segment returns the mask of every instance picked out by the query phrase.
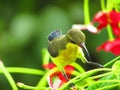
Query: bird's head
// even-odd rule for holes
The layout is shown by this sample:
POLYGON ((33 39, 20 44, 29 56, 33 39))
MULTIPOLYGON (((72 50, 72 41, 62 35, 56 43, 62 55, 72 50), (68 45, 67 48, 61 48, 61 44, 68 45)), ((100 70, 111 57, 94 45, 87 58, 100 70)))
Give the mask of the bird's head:
POLYGON ((67 33, 66 35, 69 41, 75 44, 80 45, 81 43, 85 43, 85 36, 83 32, 82 32, 78 29, 70 29, 67 33))
POLYGON ((78 29, 71 29, 67 32, 66 37, 68 38, 68 42, 69 41, 72 43, 76 44, 82 48, 85 52, 86 53, 89 60, 90 60, 89 52, 88 51, 85 45, 85 36, 83 32, 78 29))

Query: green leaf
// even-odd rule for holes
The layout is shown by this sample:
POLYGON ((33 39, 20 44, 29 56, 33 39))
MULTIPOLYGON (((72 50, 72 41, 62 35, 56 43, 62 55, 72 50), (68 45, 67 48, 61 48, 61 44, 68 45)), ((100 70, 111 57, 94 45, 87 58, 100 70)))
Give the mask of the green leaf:
POLYGON ((120 71, 120 60, 118 61, 117 61, 113 64, 112 68, 113 70, 117 70, 120 71))
MULTIPOLYGON (((96 83, 92 84, 86 88, 86 90, 96 90, 96 89, 103 88, 103 87, 109 86, 108 88, 109 88, 109 90, 111 90, 112 88, 119 88, 114 86, 114 85, 119 83, 119 80, 117 80, 116 75, 112 73, 112 74, 109 75, 108 76, 106 76, 100 79, 100 80, 96 81, 96 83), (111 87, 111 85, 114 87, 111 87), (109 87, 110 87, 110 88, 109 87)), ((105 90, 105 89, 102 89, 105 90)), ((116 90, 116 89, 115 89, 116 90)))

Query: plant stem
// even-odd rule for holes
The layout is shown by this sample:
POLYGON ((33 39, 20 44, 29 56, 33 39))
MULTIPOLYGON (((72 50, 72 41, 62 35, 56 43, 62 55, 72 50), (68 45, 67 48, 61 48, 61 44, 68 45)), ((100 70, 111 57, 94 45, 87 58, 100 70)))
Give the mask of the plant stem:
POLYGON ((107 76, 111 74, 112 74, 112 72, 109 72, 105 73, 98 75, 90 77, 92 79, 96 79, 107 76))
POLYGON ((43 60, 41 61, 43 61, 43 65, 46 64, 48 64, 50 59, 50 56, 47 50, 48 49, 43 48, 45 49, 42 49, 42 56, 43 60))
POLYGON ((106 10, 105 9, 105 0, 100 0, 102 11, 106 10))
POLYGON ((97 82, 92 83, 95 84, 108 82, 113 82, 111 83, 118 82, 116 83, 120 82, 120 80, 101 80, 97 82))
POLYGON ((81 73, 85 72, 86 71, 82 68, 83 67, 78 64, 79 63, 74 62, 70 65, 73 65, 75 69, 76 69, 81 73))
POLYGON ((32 90, 30 89, 34 90, 32 89, 43 90, 50 90, 50 88, 48 87, 39 87, 37 88, 33 86, 26 85, 22 83, 18 82, 17 84, 20 88, 24 89, 28 89, 32 90))
POLYGON ((107 2, 107 11, 110 11, 116 8, 114 7, 117 6, 116 3, 119 3, 119 0, 106 0, 107 2))
POLYGON ((79 72, 74 70, 72 73, 72 75, 76 76, 82 74, 79 72))
POLYGON ((84 0, 84 16, 85 24, 89 24, 90 20, 89 9, 89 0, 84 0))
POLYGON ((115 85, 105 86, 96 90, 108 90, 110 87, 110 89, 114 87, 119 86, 119 84, 113 84, 115 85))
POLYGON ((98 68, 100 69, 96 69, 88 71, 77 76, 66 83, 59 88, 59 90, 64 90, 64 88, 66 88, 71 82, 75 83, 79 82, 84 79, 98 72, 103 71, 101 72, 106 71, 112 71, 112 69, 106 68, 98 68))
POLYGON ((113 0, 107 0, 106 9, 108 12, 112 10, 112 5, 111 7, 112 3, 113 0))
MULTIPOLYGON (((29 68, 17 67, 6 67, 7 71, 11 73, 18 73, 27 74, 40 75, 44 75, 46 73, 42 70, 33 69, 29 68)), ((1 73, 2 73, 1 69, 0 72, 1 73)))
POLYGON ((0 68, 3 73, 7 79, 12 88, 12 90, 18 90, 18 89, 15 82, 10 74, 6 69, 1 60, 0 63, 0 68))
POLYGON ((103 66, 103 67, 107 67, 119 59, 120 59, 120 56, 119 56, 115 58, 104 65, 103 66))
MULTIPOLYGON (((111 27, 108 23, 107 28, 107 29, 109 40, 112 40, 110 41, 114 40, 114 38, 111 27)), ((112 10, 113 6, 113 0, 107 0, 106 11, 108 12, 112 10)))
MULTIPOLYGON (((52 69, 45 74, 40 80, 37 85, 36 88, 43 87, 46 85, 47 81, 47 77, 50 76, 50 75, 58 70, 58 68, 54 68, 52 69)), ((39 89, 35 89, 33 90, 37 90, 39 89)))
POLYGON ((112 32, 111 27, 110 25, 107 25, 107 29, 108 35, 110 41, 114 40, 114 37, 112 32))

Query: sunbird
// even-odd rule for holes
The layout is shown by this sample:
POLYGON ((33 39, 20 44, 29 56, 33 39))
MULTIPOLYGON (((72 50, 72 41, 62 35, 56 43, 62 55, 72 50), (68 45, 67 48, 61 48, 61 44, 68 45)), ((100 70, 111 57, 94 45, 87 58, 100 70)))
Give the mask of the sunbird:
MULTIPOLYGON (((59 30, 56 30, 50 33, 48 37, 48 51, 51 57, 51 59, 56 66, 62 71, 64 76, 65 76, 66 80, 69 81, 67 76, 64 70, 64 67, 69 64, 70 64, 76 60, 78 58, 84 63, 90 64, 100 67, 102 67, 102 65, 98 63, 92 62, 90 60, 90 56, 87 49, 85 45, 85 37, 84 33, 81 30, 73 28, 69 30, 68 30, 66 34, 61 34, 63 33, 59 30), (84 53, 83 50, 87 53, 87 58, 86 58, 84 53)), ((71 83, 71 87, 75 86, 73 85, 75 84, 71 83)))

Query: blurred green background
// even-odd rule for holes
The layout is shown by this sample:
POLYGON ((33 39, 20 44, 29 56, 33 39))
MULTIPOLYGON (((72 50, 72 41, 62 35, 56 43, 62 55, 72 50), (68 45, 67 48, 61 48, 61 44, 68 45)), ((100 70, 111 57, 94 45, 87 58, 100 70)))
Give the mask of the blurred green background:
MULTIPOLYGON (((47 37, 50 32, 56 29, 61 29, 64 33, 71 28, 73 24, 83 24, 84 22, 84 17, 83 4, 84 0, 0 0, 0 58, 7 67, 12 67, 10 66, 19 67, 24 67, 40 69, 42 68, 42 51, 40 51, 44 48, 47 48, 47 37)), ((100 52, 96 52, 95 49, 98 45, 100 45, 105 41, 108 39, 106 30, 103 30, 100 34, 94 35, 88 32, 89 31, 83 31, 86 35, 86 45, 90 53, 92 60, 96 62, 101 62, 99 63, 103 64, 115 57, 111 53, 107 53, 102 51, 100 52)), ((12 74, 16 82, 20 81, 25 83, 29 85, 36 85, 40 78, 39 76, 28 75, 16 74, 12 74)), ((93 15, 100 10, 100 4, 99 0, 90 0, 89 7, 91 19, 95 16, 93 15)), ((8 83, 5 77, 1 74, 0 75, 0 90, 11 90, 11 88, 8 83)))

